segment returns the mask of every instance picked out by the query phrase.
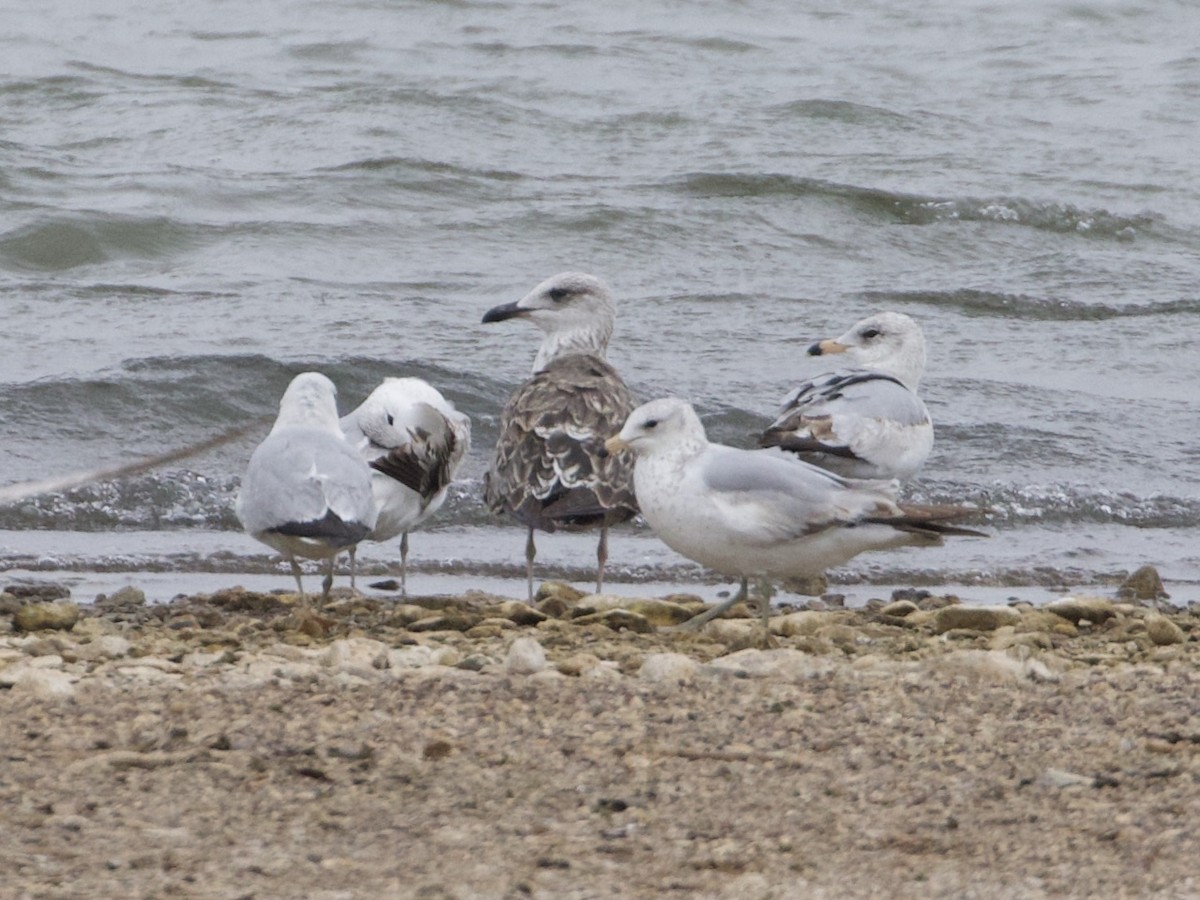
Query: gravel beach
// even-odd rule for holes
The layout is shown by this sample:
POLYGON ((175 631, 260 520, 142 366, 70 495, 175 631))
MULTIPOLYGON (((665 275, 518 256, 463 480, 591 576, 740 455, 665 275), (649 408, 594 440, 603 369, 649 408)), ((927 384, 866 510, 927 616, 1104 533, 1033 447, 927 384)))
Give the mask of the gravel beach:
POLYGON ((564 585, 544 584, 535 606, 485 594, 377 600, 343 594, 315 612, 288 595, 229 590, 149 606, 134 588, 78 606, 53 584, 24 583, 0 592, 1 893, 6 897, 422 898, 767 897, 1200 897, 1200 612, 1111 597, 1071 597, 1046 606, 975 607, 925 590, 878 598, 863 609, 779 610, 764 650, 751 608, 737 607, 696 634, 665 631, 701 606, 687 595, 639 599, 584 596, 564 585))

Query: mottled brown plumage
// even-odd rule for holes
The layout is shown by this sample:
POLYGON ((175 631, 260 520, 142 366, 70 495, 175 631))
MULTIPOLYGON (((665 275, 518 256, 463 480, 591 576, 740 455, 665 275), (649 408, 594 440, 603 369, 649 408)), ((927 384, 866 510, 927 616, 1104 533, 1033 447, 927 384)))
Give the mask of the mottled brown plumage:
POLYGON ((601 280, 583 273, 562 273, 541 283, 521 300, 488 310, 483 319, 486 324, 522 317, 542 330, 545 336, 534 362, 533 375, 516 390, 504 408, 493 460, 484 478, 485 502, 493 511, 513 516, 527 528, 526 560, 529 597, 533 595, 534 531, 599 529, 597 591, 602 590, 609 526, 632 517, 637 511, 632 484, 632 465, 627 461, 600 456, 604 439, 617 431, 636 404, 622 380, 604 358, 616 314, 607 288, 601 280))
POLYGON ((612 366, 596 356, 575 354, 558 358, 517 388, 502 412, 501 429, 491 467, 485 476, 485 501, 494 512, 511 515, 527 527, 550 532, 560 529, 577 530, 626 521, 637 512, 632 485, 632 459, 610 456, 602 458, 597 454, 604 440, 618 429, 635 406, 632 396, 612 366))

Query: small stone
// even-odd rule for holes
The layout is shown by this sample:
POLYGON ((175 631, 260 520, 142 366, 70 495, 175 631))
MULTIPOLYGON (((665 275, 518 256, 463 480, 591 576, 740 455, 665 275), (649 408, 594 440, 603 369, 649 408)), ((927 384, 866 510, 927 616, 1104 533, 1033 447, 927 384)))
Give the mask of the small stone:
POLYGON ((1093 778, 1066 770, 1050 768, 1040 774, 1037 779, 1037 783, 1041 786, 1059 789, 1074 787, 1090 786, 1095 782, 1093 778))
POLYGON ((510 647, 505 660, 505 668, 508 673, 516 675, 530 675, 538 672, 546 667, 546 657, 544 649, 538 641, 531 637, 520 637, 515 640, 510 647))
POLYGON ((1123 581, 1118 590, 1118 595, 1123 599, 1142 601, 1153 601, 1169 598, 1165 590, 1159 574, 1153 565, 1144 565, 1136 570, 1123 581))
POLYGON ((768 650, 748 648, 713 660, 700 670, 718 673, 727 673, 749 677, 770 677, 788 680, 806 679, 827 673, 834 667, 834 663, 823 657, 815 657, 795 649, 787 648, 768 650))
POLYGON ((682 683, 692 681, 699 671, 699 664, 689 656, 677 653, 654 653, 646 656, 638 673, 641 680, 653 683, 682 683))
POLYGON ((80 617, 80 609, 73 601, 58 600, 50 602, 32 603, 20 608, 13 616, 13 624, 20 631, 55 630, 71 630, 80 617))
POLYGON ((145 593, 141 590, 131 586, 124 586, 110 595, 99 595, 96 599, 94 605, 98 608, 106 611, 129 610, 144 607, 146 603, 145 593))
MULTIPOLYGON (((549 617, 547 613, 536 607, 520 601, 509 600, 501 604, 498 609, 494 611, 494 616, 498 619, 520 626, 535 626, 549 617)), ((490 618, 482 620, 489 623, 490 618)))
POLYGON ((4 588, 4 592, 18 598, 28 601, 51 601, 70 598, 70 590, 63 585, 51 582, 21 582, 8 585, 4 588))
POLYGON ((630 610, 619 608, 613 608, 572 619, 572 624, 583 626, 597 624, 603 625, 616 631, 626 630, 638 633, 649 633, 655 630, 654 625, 643 616, 630 610))
POLYGON ((919 607, 912 600, 902 599, 887 604, 878 610, 880 615, 902 618, 906 617, 913 613, 918 611, 919 607))
POLYGON ((448 609, 444 613, 423 618, 408 625, 408 630, 413 632, 452 631, 465 632, 475 626, 481 621, 481 617, 477 615, 464 613, 463 611, 448 609))
POLYGON ((772 633, 786 637, 814 635, 825 626, 841 620, 841 615, 827 612, 806 610, 792 613, 773 618, 770 622, 772 633))
POLYGON ((1160 615, 1151 615, 1145 620, 1146 632, 1151 641, 1156 645, 1161 646, 1184 643, 1187 638, 1183 630, 1166 616, 1160 615))
POLYGON ((1105 598, 1081 596, 1068 596, 1044 605, 1046 610, 1062 617, 1078 625, 1080 621, 1085 620, 1098 624, 1114 617, 1118 614, 1112 602, 1105 598))
POLYGON ((568 606, 572 606, 581 598, 585 596, 584 592, 564 582, 551 581, 542 583, 535 594, 534 603, 539 606, 543 603, 550 600, 560 600, 568 606))
POLYGON ((26 693, 42 699, 63 699, 71 697, 75 691, 74 679, 67 673, 55 669, 37 668, 30 667, 22 670, 12 681, 11 690, 15 693, 26 693))
POLYGON ((556 667, 561 674, 573 677, 579 677, 588 670, 600 664, 601 660, 592 653, 583 652, 577 653, 558 663, 556 667))
POLYGON ((322 664, 335 670, 369 678, 380 670, 387 669, 390 665, 389 647, 378 640, 366 638, 347 638, 332 641, 320 660, 322 664))
POLYGON ((954 605, 939 609, 934 619, 933 629, 936 634, 942 634, 951 630, 962 629, 977 631, 993 631, 1005 625, 1015 625, 1021 621, 1021 615, 1018 611, 1006 606, 987 606, 981 607, 954 605))

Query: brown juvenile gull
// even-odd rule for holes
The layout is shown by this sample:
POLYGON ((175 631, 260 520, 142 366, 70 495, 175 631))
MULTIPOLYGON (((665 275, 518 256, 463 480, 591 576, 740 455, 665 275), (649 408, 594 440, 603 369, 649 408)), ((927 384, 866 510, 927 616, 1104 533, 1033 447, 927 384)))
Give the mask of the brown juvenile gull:
POLYGON ((667 397, 637 407, 617 435, 606 442, 607 452, 631 450, 636 457, 634 480, 642 515, 660 539, 678 553, 722 573, 742 579, 740 593, 687 623, 695 628, 746 597, 748 578, 759 579, 762 591, 761 616, 766 632, 772 579, 812 577, 867 550, 940 545, 944 535, 985 536, 947 523, 977 510, 955 507, 899 504, 876 483, 850 481, 773 449, 744 450, 710 442, 691 404, 667 397))
POLYGON ((840 338, 813 343, 806 352, 813 356, 843 356, 853 367, 822 374, 797 386, 784 400, 776 420, 760 437, 760 446, 782 448, 813 464, 850 478, 906 480, 916 474, 925 462, 933 445, 933 428, 928 411, 916 392, 925 364, 925 340, 919 325, 907 315, 895 312, 880 312, 855 324, 840 338))
POLYGON ((371 470, 342 434, 336 408, 336 388, 325 375, 308 371, 296 376, 283 394, 277 419, 270 433, 252 454, 235 503, 236 515, 250 535, 280 552, 289 562, 302 600, 306 600, 297 556, 329 562, 323 584, 323 599, 327 599, 332 585, 334 560, 341 551, 350 549, 370 533, 377 519, 371 483, 371 470))
POLYGON ((533 596, 534 531, 601 529, 597 551, 597 592, 603 588, 609 526, 631 518, 637 511, 632 482, 632 460, 601 456, 603 439, 623 422, 635 406, 633 398, 617 372, 604 358, 616 315, 608 287, 593 275, 565 272, 544 281, 519 301, 490 309, 483 318, 484 324, 524 317, 545 333, 534 363, 532 377, 517 388, 503 409, 493 460, 484 478, 485 501, 492 511, 511 515, 528 529, 526 549, 528 595, 533 596))
MULTIPOLYGON (((433 516, 443 506, 450 484, 470 447, 470 420, 435 388, 419 377, 386 378, 359 407, 341 419, 342 431, 372 469, 372 485, 378 517, 368 539, 383 542, 401 534, 401 591, 405 593, 409 532, 433 516)), ((353 574, 354 549, 350 551, 353 574)))

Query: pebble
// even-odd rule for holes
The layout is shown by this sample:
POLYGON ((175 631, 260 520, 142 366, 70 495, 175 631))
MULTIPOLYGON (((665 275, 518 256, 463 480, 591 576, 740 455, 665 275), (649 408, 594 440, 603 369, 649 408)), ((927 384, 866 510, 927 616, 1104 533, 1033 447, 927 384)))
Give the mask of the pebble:
POLYGON ((975 631, 993 631, 1003 626, 1019 624, 1022 615, 1017 610, 1004 606, 971 606, 955 605, 944 607, 936 612, 933 622, 933 630, 937 635, 956 629, 965 629, 975 631))
POLYGON ((546 654, 541 644, 535 639, 531 637, 521 637, 514 640, 507 653, 504 665, 507 672, 514 675, 531 675, 541 671, 546 667, 546 654))
POLYGON ((693 680, 700 670, 700 664, 687 655, 676 653, 654 653, 646 656, 638 672, 638 677, 643 681, 654 683, 684 683, 693 680))
POLYGON ((17 630, 28 632, 42 630, 71 630, 80 617, 80 607, 70 600, 56 600, 49 602, 30 603, 18 609, 13 615, 13 623, 17 630))
POLYGON ((746 677, 772 677, 787 680, 803 680, 824 674, 834 669, 835 663, 825 657, 815 657, 801 651, 789 648, 766 650, 748 648, 715 659, 701 668, 702 672, 717 674, 730 674, 746 677))
POLYGON ((1185 643, 1187 637, 1184 631, 1176 624, 1165 616, 1159 615, 1150 615, 1145 622, 1147 635, 1155 645, 1162 646, 1185 643))
POLYGON ((67 699, 75 693, 75 679, 68 673, 54 669, 30 667, 25 667, 16 673, 11 683, 11 691, 15 694, 25 693, 41 699, 67 699))
POLYGON ((1112 601, 1105 598, 1066 596, 1045 605, 1044 609, 1077 624, 1084 619, 1093 623, 1100 623, 1116 616, 1117 612, 1112 601))

